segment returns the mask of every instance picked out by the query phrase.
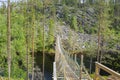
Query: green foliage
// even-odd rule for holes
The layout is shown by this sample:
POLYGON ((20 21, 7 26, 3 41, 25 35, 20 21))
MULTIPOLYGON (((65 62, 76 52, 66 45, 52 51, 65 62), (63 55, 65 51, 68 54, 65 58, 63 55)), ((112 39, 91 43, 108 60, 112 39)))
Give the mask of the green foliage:
MULTIPOLYGON (((44 33, 45 39, 45 51, 49 53, 53 53, 54 52, 53 43, 54 45, 55 27, 56 12, 58 8, 59 9, 57 5, 54 5, 59 1, 55 0, 45 0, 44 4, 46 5, 44 7, 43 5, 43 1, 41 0, 35 0, 33 6, 32 4, 32 0, 28 0, 28 3, 23 2, 13 3, 12 1, 11 14, 11 32, 12 36, 11 41, 12 64, 12 68, 11 77, 15 80, 19 78, 24 78, 25 80, 27 66, 26 65, 26 40, 28 40, 29 50, 30 51, 31 51, 32 45, 32 37, 33 25, 35 29, 35 52, 42 52, 43 46, 43 26, 45 29, 45 35, 44 33), (44 11, 42 10, 45 9, 44 11), (44 21, 44 26, 43 24, 44 21)), ((63 9, 61 11, 62 19, 56 21, 59 21, 64 22, 77 32, 92 34, 98 35, 97 34, 98 28, 99 25, 101 28, 101 34, 102 38, 101 38, 105 45, 104 47, 103 45, 103 49, 108 50, 112 50, 112 51, 116 50, 116 45, 120 45, 120 5, 118 4, 113 5, 112 3, 108 4, 104 3, 103 0, 97 0, 95 3, 90 0, 90 5, 89 3, 81 4, 82 6, 86 6, 81 8, 79 7, 78 9, 78 4, 79 4, 78 0, 61 0, 62 6, 59 6, 63 9), (83 27, 82 22, 84 19, 88 19, 86 17, 92 17, 93 18, 89 18, 92 19, 96 20, 94 25, 85 24, 83 27), (93 9, 93 11, 92 15, 88 13, 87 14, 87 9, 89 9, 89 7, 93 9), (96 13, 96 18, 93 17, 96 13)), ((0 64, 0 69, 1 69, 5 70, 2 73, 3 77, 8 75, 7 70, 7 55, 6 50, 7 38, 6 34, 7 30, 7 21, 6 14, 7 9, 4 4, 0 9, 0 64)), ((116 70, 120 67, 119 62, 120 57, 118 53, 117 56, 114 55, 115 59, 111 58, 113 56, 106 56, 109 58, 105 60, 111 59, 108 65, 111 66, 114 64, 116 70), (115 62, 115 63, 112 62, 116 61, 115 62)), ((88 46, 87 51, 87 55, 90 56, 94 56, 95 58, 96 48, 97 48, 95 44, 97 42, 92 42, 93 46, 89 46, 92 44, 88 43, 85 43, 86 46, 88 46)), ((73 49, 75 47, 74 42, 71 41, 72 37, 69 37, 69 42, 73 49)), ((31 55, 29 51, 29 56, 31 62, 31 55)), ((72 33, 68 34, 71 35, 71 34, 72 33)), ((31 64, 30 67, 31 69, 31 64)), ((18 79, 21 80, 23 79, 18 79)))
POLYGON ((69 19, 70 20, 69 14, 69 10, 67 6, 65 4, 63 7, 64 19, 64 20, 66 23, 70 23, 69 19))
POLYGON ((65 0, 65 4, 69 6, 75 6, 77 9, 78 0, 65 0))
POLYGON ((0 63, 0 69, 3 69, 2 73, 0 74, 4 75, 4 71, 7 66, 6 61, 7 61, 6 48, 7 47, 6 44, 7 39, 5 38, 7 38, 6 31, 7 33, 6 25, 5 21, 6 23, 6 18, 4 14, 0 14, 0 61, 1 65, 0 63))
MULTIPOLYGON (((47 41, 48 45, 48 51, 51 52, 52 48, 53 50, 54 38, 55 26, 54 20, 52 19, 49 20, 49 25, 48 38, 48 43, 47 41)), ((52 52, 53 52, 53 51, 52 50, 52 52)))
POLYGON ((79 26, 79 31, 80 33, 84 33, 83 27, 81 26, 79 26))
POLYGON ((77 17, 75 16, 74 15, 71 21, 73 22, 71 22, 71 26, 77 33, 78 29, 78 28, 77 24, 78 26, 77 21, 77 17))

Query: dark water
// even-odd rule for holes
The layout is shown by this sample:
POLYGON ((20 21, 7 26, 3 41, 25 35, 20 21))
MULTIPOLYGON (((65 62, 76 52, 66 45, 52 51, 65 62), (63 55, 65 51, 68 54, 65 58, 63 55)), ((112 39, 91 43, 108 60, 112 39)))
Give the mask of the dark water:
MULTIPOLYGON (((53 72, 53 65, 54 59, 54 55, 46 54, 45 55, 45 80, 52 80, 53 72)), ((41 52, 37 52, 35 56, 35 65, 39 67, 41 70, 42 72, 42 67, 43 57, 41 52)))
POLYGON ((47 71, 45 71, 45 80, 52 80, 52 73, 47 71))

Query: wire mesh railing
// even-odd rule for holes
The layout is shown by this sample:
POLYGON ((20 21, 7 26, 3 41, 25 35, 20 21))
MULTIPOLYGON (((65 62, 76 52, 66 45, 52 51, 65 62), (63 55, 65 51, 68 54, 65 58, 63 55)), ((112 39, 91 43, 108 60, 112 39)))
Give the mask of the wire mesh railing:
POLYGON ((72 70, 74 71, 77 76, 81 75, 80 74, 80 65, 79 67, 78 63, 75 62, 69 55, 69 53, 64 50, 62 46, 61 49, 64 55, 63 56, 65 57, 66 61, 72 70))
MULTIPOLYGON (((65 57, 65 60, 66 60, 67 64, 70 66, 71 69, 72 69, 72 71, 74 71, 75 75, 77 75, 79 77, 80 74, 80 66, 78 65, 79 64, 70 57, 70 55, 69 55, 70 53, 68 53, 67 51, 64 50, 64 48, 62 47, 61 42, 59 41, 59 44, 58 45, 59 45, 62 53, 61 54, 65 57)), ((59 39, 60 40, 60 39, 59 39)))

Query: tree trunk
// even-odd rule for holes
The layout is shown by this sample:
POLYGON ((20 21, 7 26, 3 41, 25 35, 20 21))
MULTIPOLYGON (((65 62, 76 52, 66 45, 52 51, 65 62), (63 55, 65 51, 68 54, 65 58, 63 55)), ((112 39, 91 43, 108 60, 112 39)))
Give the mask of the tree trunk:
POLYGON ((99 23, 98 34, 98 49, 97 58, 98 63, 99 62, 100 50, 100 27, 101 25, 99 23))
MULTIPOLYGON (((33 32, 32 32, 32 80, 34 80, 34 31, 35 29, 33 28, 33 32)), ((33 23, 34 24, 34 23, 33 23)), ((34 26, 34 25, 33 25, 34 26)))
POLYGON ((45 61, 45 51, 44 53, 45 47, 45 46, 44 42, 45 44, 44 39, 44 25, 43 28, 43 80, 44 80, 44 73, 45 61))
POLYGON ((11 68, 11 27, 10 24, 11 26, 10 22, 11 24, 10 19, 10 0, 8 0, 7 14, 7 46, 8 60, 8 80, 10 80, 11 68))
POLYGON ((90 75, 92 71, 92 56, 90 59, 90 75))
MULTIPOLYGON (((44 33, 45 23, 45 16, 44 14, 43 25, 43 80, 44 80, 44 73, 45 61, 45 51, 44 53, 45 47, 45 39, 44 41, 45 37, 44 33)), ((45 15, 45 4, 43 0, 43 12, 45 15)))
MULTIPOLYGON (((33 30, 32 31, 32 80, 34 80, 34 47, 35 35, 34 37, 35 33, 34 35, 35 28, 34 23, 35 19, 34 10, 34 6, 32 6, 32 12, 33 16, 32 23, 33 30)), ((33 1, 32 1, 33 3, 35 2, 33 1)))
POLYGON ((27 80, 29 80, 29 54, 28 41, 28 36, 27 34, 26 43, 26 54, 27 66, 27 80))
POLYGON ((100 7, 99 5, 100 9, 99 21, 98 34, 98 50, 97 57, 97 61, 100 62, 100 55, 101 45, 100 47, 101 39, 101 26, 102 28, 101 23, 101 19, 102 21, 101 16, 102 18, 101 11, 102 13, 101 9, 101 5, 100 7))
POLYGON ((26 72, 27 76, 26 78, 28 78, 25 80, 29 80, 29 40, 28 42, 29 38, 29 29, 27 27, 26 36, 26 62, 27 66, 26 64, 27 68, 27 74, 26 72))

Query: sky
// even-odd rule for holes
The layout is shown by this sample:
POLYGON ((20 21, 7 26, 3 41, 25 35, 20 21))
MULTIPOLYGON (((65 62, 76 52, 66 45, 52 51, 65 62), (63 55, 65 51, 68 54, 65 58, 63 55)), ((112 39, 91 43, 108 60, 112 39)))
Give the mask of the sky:
MULTIPOLYGON (((7 0, 0 0, 0 7, 2 4, 2 2, 7 2, 7 0)), ((19 0, 10 0, 11 2, 15 2, 19 0)))
MULTIPOLYGON (((14 2, 19 0, 11 0, 9 1, 14 1, 14 2)), ((3 1, 7 2, 7 0, 0 0, 1 1, 3 1)), ((83 0, 81 0, 81 3, 83 3, 83 0)), ((0 1, 0 7, 2 4, 0 1)), ((85 1, 86 1, 87 0, 85 0, 85 1)))

